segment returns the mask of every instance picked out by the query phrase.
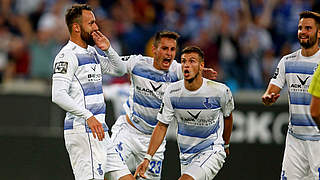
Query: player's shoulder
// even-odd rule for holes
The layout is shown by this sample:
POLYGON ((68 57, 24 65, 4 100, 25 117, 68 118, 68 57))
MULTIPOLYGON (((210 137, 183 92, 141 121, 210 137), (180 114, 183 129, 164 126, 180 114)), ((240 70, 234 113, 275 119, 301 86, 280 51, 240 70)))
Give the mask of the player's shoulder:
POLYGON ((77 47, 75 46, 77 45, 72 45, 72 43, 68 42, 59 52, 56 56, 56 60, 58 58, 62 59, 63 58, 68 58, 70 56, 74 56, 76 52, 77 51, 75 51, 77 47))
POLYGON ((298 50, 287 55, 283 56, 281 60, 284 61, 289 61, 296 60, 298 56, 299 52, 300 54, 301 49, 298 50))
POLYGON ((206 83, 207 87, 215 91, 219 91, 223 92, 231 90, 230 89, 227 85, 221 82, 216 81, 207 79, 206 78, 202 78, 204 79, 204 83, 206 83))

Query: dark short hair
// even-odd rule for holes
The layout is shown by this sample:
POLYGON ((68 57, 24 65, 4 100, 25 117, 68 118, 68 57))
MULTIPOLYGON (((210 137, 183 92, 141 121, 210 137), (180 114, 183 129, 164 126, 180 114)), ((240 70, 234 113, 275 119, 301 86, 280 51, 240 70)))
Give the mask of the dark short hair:
POLYGON ((66 23, 68 27, 69 32, 71 33, 72 31, 72 24, 75 23, 81 23, 82 11, 85 10, 93 11, 93 10, 89 5, 85 4, 74 4, 73 6, 66 11, 65 18, 66 23))
POLYGON ((152 44, 156 47, 157 47, 162 37, 163 38, 168 38, 176 40, 181 36, 178 33, 170 31, 159 31, 161 32, 157 32, 154 38, 154 43, 152 44))
POLYGON ((310 18, 314 19, 318 28, 319 28, 320 22, 320 14, 312 11, 304 11, 300 13, 299 16, 300 16, 299 20, 301 20, 303 18, 310 18))
POLYGON ((193 52, 198 54, 200 58, 200 62, 204 62, 204 52, 197 46, 188 46, 184 48, 181 53, 181 57, 183 54, 188 54, 193 52))

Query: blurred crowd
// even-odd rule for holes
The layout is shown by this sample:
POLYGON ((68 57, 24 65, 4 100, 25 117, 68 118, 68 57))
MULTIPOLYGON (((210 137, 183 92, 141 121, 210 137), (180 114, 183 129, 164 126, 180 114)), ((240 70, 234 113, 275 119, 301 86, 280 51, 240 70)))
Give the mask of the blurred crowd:
MULTIPOLYGON (((64 11, 74 3, 89 3, 94 9, 100 30, 110 39, 112 45, 120 55, 141 54, 152 56, 151 49, 152 35, 159 30, 170 30, 178 32, 181 36, 179 43, 179 49, 191 44, 197 45, 205 51, 205 66, 213 68, 219 72, 218 80, 228 84, 233 91, 244 89, 264 89, 273 73, 280 57, 300 48, 296 36, 300 11, 308 10, 318 11, 319 5, 318 0, 86 0, 0 0, 0 83, 4 83, 19 79, 27 80, 36 79, 49 82, 52 72, 52 63, 56 54, 68 40, 68 31, 64 21, 64 11)), ((104 82, 107 84, 125 81, 120 79, 107 77, 104 82)), ((179 59, 179 52, 176 58, 179 59)))

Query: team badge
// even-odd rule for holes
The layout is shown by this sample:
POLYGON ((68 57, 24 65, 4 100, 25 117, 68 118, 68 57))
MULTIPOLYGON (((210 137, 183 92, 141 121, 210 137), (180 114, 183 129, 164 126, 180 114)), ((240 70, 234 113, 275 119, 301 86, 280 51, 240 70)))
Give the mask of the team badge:
POLYGON ((101 167, 102 164, 98 164, 99 168, 98 166, 97 170, 100 175, 103 175, 103 171, 101 167))

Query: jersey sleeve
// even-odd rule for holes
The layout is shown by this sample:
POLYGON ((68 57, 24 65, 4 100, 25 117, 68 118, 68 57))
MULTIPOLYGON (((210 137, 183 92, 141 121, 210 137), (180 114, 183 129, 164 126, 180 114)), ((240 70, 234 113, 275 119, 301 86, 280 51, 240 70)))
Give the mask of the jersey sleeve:
POLYGON ((126 68, 125 64, 115 50, 110 46, 108 50, 106 51, 104 51, 106 55, 106 57, 102 56, 98 53, 96 52, 97 55, 100 61, 102 72, 104 74, 109 74, 115 76, 121 76, 125 74, 126 72, 126 68))
POLYGON ((224 91, 222 99, 223 101, 222 106, 222 110, 224 117, 226 117, 230 116, 231 113, 234 109, 234 102, 232 94, 230 89, 226 86, 224 87, 226 87, 224 91))
POLYGON ((65 82, 71 83, 73 77, 75 72, 76 72, 78 66, 78 62, 76 56, 70 52, 64 51, 66 52, 60 52, 56 57, 53 64, 53 74, 52 78, 53 80, 57 79, 67 81, 65 82))
POLYGON ((132 72, 132 70, 134 66, 138 61, 140 59, 144 57, 141 55, 131 55, 129 56, 122 56, 120 57, 123 62, 125 62, 126 68, 126 72, 129 74, 133 73, 132 72))
POLYGON ((68 93, 72 82, 72 79, 77 69, 78 65, 78 63, 76 57, 71 53, 63 52, 65 53, 59 53, 56 58, 54 62, 54 73, 52 79, 52 102, 53 102, 60 106, 64 110, 82 118, 87 119, 93 115, 91 112, 78 104, 70 97, 68 93))
POLYGON ((164 94, 164 97, 163 97, 161 106, 157 116, 157 119, 161 122, 165 124, 169 124, 174 118, 174 110, 172 106, 172 104, 169 96, 170 88, 167 88, 164 94))
POLYGON ((277 86, 282 89, 284 87, 285 83, 285 69, 284 58, 282 58, 279 63, 273 76, 270 81, 270 84, 273 84, 277 86))
POLYGON ((320 68, 318 67, 313 76, 311 83, 309 87, 308 92, 314 96, 319 97, 320 99, 320 68))

